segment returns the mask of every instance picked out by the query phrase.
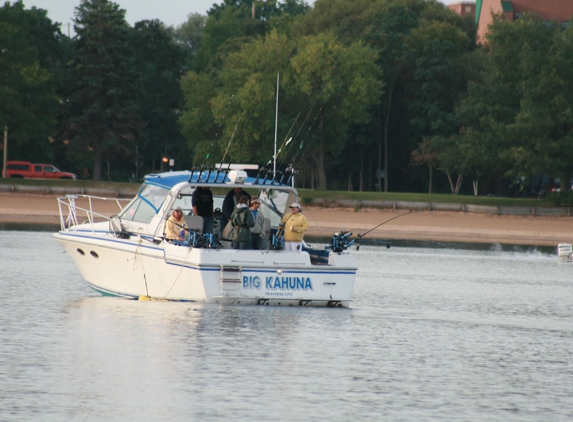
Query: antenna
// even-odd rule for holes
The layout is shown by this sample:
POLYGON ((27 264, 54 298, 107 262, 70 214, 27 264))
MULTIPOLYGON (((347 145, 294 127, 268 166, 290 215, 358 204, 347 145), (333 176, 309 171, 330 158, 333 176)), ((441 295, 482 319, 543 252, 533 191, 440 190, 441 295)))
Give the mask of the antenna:
POLYGON ((277 73, 277 78, 276 99, 276 103, 275 124, 275 129, 274 150, 274 166, 273 170, 274 174, 276 174, 276 170, 277 148, 277 142, 278 120, 278 115, 279 93, 279 73, 277 73))

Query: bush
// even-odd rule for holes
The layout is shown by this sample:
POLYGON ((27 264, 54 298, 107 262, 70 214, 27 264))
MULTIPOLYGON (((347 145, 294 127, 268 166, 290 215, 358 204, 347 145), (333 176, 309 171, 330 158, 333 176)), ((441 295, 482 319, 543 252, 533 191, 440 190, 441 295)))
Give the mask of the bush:
POLYGON ((573 206, 573 191, 569 191, 565 192, 559 191, 561 192, 551 192, 547 194, 547 198, 553 206, 573 206))

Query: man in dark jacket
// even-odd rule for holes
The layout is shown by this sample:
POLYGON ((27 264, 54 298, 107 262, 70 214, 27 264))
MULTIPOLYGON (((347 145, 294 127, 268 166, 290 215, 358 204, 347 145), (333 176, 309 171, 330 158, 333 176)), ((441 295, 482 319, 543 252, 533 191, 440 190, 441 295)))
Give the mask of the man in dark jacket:
POLYGON ((221 222, 221 233, 229 221, 230 223, 231 216, 234 211, 239 199, 244 195, 250 200, 251 196, 241 188, 237 187, 228 192, 223 202, 222 211, 223 218, 221 222))
POLYGON ((198 186, 194 191, 192 195, 192 203, 194 215, 203 217, 203 233, 213 233, 213 196, 209 187, 198 186))

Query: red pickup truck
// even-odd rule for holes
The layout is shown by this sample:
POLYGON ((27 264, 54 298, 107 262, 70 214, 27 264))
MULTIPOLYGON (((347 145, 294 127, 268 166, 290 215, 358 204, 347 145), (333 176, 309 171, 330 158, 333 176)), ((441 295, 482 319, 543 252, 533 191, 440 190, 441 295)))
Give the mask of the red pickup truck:
POLYGON ((19 161, 8 161, 6 165, 6 177, 11 178, 20 178, 43 179, 77 179, 76 175, 72 173, 64 172, 59 171, 55 166, 48 164, 34 164, 29 162, 19 161))

